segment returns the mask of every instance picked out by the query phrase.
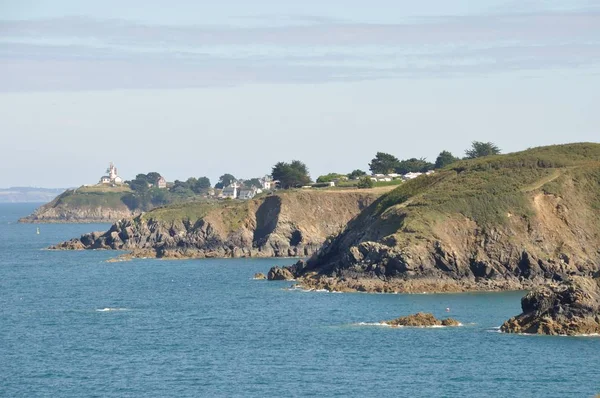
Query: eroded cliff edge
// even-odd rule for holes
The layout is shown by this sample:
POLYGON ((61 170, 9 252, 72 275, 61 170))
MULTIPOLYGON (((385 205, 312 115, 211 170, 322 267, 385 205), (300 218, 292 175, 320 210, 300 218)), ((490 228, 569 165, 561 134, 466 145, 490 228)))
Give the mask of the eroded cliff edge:
POLYGON ((524 152, 458 162, 431 176, 423 176, 404 184, 369 206, 336 237, 327 241, 322 248, 306 262, 302 261, 286 268, 284 273, 276 269, 270 275, 287 275, 299 280, 304 287, 340 291, 403 292, 454 292, 474 290, 506 290, 527 289, 574 275, 589 277, 600 269, 600 144, 584 143, 535 148, 524 152))
POLYGON ((340 232, 348 222, 389 189, 343 191, 287 191, 248 201, 201 202, 173 205, 156 209, 136 217, 118 221, 107 232, 97 232, 84 235, 80 238, 58 244, 50 249, 113 249, 130 251, 134 257, 181 258, 229 257, 271 257, 308 256, 316 252, 327 238, 340 232))

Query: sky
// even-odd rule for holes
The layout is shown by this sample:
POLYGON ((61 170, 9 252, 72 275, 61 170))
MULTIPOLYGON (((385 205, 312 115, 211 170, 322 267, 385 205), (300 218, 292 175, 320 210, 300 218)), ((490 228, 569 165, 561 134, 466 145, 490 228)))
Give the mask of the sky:
POLYGON ((593 0, 453 0, 402 1, 398 0, 253 0, 202 1, 198 0, 104 0, 96 3, 77 0, 0 0, 0 186, 71 187, 96 183, 112 160, 125 180, 155 170, 171 181, 207 175, 213 183, 225 172, 243 179, 267 175, 276 162, 298 159, 306 163, 313 178, 331 172, 347 173, 357 168, 365 170, 377 151, 389 152, 399 158, 424 157, 433 162, 442 149, 460 156, 473 140, 494 142, 506 153, 534 146, 600 140, 600 2, 593 0))

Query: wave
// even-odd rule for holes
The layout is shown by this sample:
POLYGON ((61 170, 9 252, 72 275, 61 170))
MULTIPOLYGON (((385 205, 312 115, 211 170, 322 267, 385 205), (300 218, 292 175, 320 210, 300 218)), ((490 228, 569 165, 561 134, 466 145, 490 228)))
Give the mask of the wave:
POLYGON ((386 327, 391 327, 391 325, 385 323, 377 322, 360 322, 353 325, 358 326, 369 326, 386 327))
POLYGON ((125 308, 109 307, 105 307, 107 308, 97 309, 94 311, 99 312, 106 312, 123 311, 127 311, 130 309, 125 308))
POLYGON ((325 289, 308 289, 301 287, 298 286, 300 285, 293 285, 293 286, 283 289, 285 290, 294 291, 298 291, 307 293, 309 292, 322 293, 341 294, 344 292, 336 291, 332 291, 325 289))
POLYGON ((600 337, 600 333, 582 334, 570 335, 564 334, 550 335, 546 335, 534 333, 515 333, 503 332, 500 328, 499 326, 486 330, 489 332, 501 333, 506 334, 513 334, 523 336, 539 336, 562 337, 600 337))
POLYGON ((394 325, 390 325, 386 323, 380 322, 360 322, 353 325, 360 326, 377 326, 381 327, 400 328, 424 328, 422 329, 428 328, 426 329, 433 328, 441 328, 456 327, 465 326, 461 323, 460 323, 456 326, 435 325, 429 326, 414 326, 394 325))

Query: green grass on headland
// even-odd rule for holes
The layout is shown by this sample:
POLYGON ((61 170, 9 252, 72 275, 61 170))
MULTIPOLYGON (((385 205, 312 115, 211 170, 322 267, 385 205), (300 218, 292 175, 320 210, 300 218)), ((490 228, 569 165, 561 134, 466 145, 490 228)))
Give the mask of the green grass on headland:
POLYGON ((459 161, 432 175, 420 177, 405 183, 382 198, 376 210, 379 214, 391 207, 399 205, 421 213, 433 212, 442 213, 459 213, 484 225, 505 222, 510 215, 526 217, 533 213, 527 198, 528 192, 537 189, 546 190, 546 184, 557 194, 559 185, 555 182, 564 173, 578 171, 583 184, 589 184, 589 190, 597 189, 600 182, 596 177, 600 163, 600 144, 583 143, 542 147, 511 154, 493 156, 471 160, 459 161), (594 171, 582 173, 590 167, 594 171))

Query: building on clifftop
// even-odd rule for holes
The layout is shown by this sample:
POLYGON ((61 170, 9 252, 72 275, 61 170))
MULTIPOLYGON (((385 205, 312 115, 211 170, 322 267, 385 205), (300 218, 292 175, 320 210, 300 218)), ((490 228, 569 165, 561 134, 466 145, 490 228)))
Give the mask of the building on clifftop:
POLYGON ((167 187, 167 182, 165 178, 161 176, 157 179, 156 186, 160 189, 166 189, 167 187))
POLYGON ((105 176, 102 176, 100 180, 100 184, 110 184, 119 185, 123 184, 123 180, 119 175, 118 177, 117 169, 112 162, 109 164, 109 168, 105 171, 109 174, 105 176))
POLYGON ((223 198, 228 198, 235 199, 237 198, 240 186, 237 182, 233 182, 233 183, 223 189, 221 194, 223 198))

